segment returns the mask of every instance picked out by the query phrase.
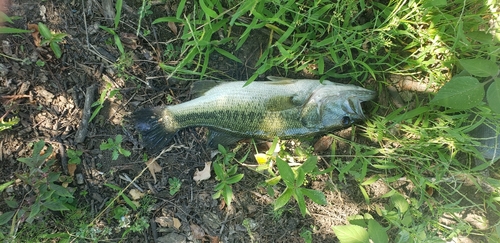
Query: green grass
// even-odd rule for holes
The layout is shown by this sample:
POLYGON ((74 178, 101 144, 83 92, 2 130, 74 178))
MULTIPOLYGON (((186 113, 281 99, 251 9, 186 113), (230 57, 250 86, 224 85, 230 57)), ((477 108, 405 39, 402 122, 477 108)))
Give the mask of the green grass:
MULTIPOLYGON (((500 182, 495 162, 485 160, 475 146, 480 144, 467 133, 484 122, 484 117, 499 121, 499 95, 498 63, 500 34, 499 27, 500 15, 489 1, 472 0, 468 1, 420 0, 396 1, 310 1, 276 0, 252 1, 180 0, 172 16, 160 16, 153 23, 179 32, 177 38, 164 42, 162 60, 157 63, 167 77, 181 80, 208 79, 228 76, 214 66, 213 56, 240 65, 247 62, 236 55, 252 42, 255 35, 261 35, 263 39, 254 66, 249 67, 248 83, 263 75, 279 73, 284 76, 313 75, 319 79, 355 83, 379 91, 379 100, 368 105, 368 120, 354 130, 363 139, 335 137, 335 143, 347 143, 350 149, 347 154, 326 156, 329 168, 321 168, 314 162, 314 168, 289 167, 290 158, 313 156, 309 147, 291 151, 283 148, 279 154, 268 153, 269 160, 259 167, 269 175, 267 186, 269 193, 276 189, 282 197, 277 202, 276 217, 280 217, 282 210, 289 210, 284 206, 293 195, 302 213, 307 213, 305 196, 301 194, 318 175, 327 174, 338 179, 339 183, 356 183, 367 205, 373 201, 366 188, 379 180, 391 189, 384 197, 386 203, 385 207, 377 207, 363 215, 350 215, 348 225, 333 227, 341 242, 354 242, 349 236, 355 235, 358 243, 372 240, 402 242, 448 241, 458 236, 474 236, 494 242, 500 238, 499 222, 489 221, 485 230, 479 230, 458 214, 469 210, 493 219, 500 218, 499 205, 500 182), (393 84, 392 75, 404 76, 427 87, 444 87, 436 94, 429 92, 414 96, 406 105, 399 107, 392 102, 386 87, 393 84), (404 191, 394 185, 401 180, 414 185, 410 192, 404 191), (448 214, 455 222, 454 226, 445 225, 440 218, 448 214), (282 174, 286 183, 277 183, 281 178, 282 174), (466 189, 473 190, 475 194, 467 193, 466 189), (465 96, 474 90, 472 97, 465 96), (486 168, 491 176, 486 176, 486 168)), ((239 169, 228 161, 218 171, 219 179, 226 178, 219 195, 229 204, 234 193, 229 185, 240 181, 240 177, 230 180, 239 169)), ((112 34, 121 54, 127 53, 119 40, 120 22, 117 16, 113 29, 106 29, 112 34)), ((137 21, 136 33, 147 32, 145 8, 148 4, 144 0, 142 13, 137 21)), ((143 229, 146 225, 137 225, 137 230, 143 229)), ((84 237, 92 238, 87 231, 84 237)))

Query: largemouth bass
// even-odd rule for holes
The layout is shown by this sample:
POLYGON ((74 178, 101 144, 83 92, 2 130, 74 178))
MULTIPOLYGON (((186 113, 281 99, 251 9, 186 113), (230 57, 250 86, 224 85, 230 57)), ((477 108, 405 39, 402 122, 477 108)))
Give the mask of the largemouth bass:
MULTIPOLYGON (((321 83, 317 80, 311 80, 303 79, 297 80, 273 77, 269 77, 270 81, 256 81, 243 88, 245 81, 218 83, 200 96, 187 102, 175 105, 144 109, 137 112, 133 115, 136 123, 136 128, 142 135, 142 139, 147 149, 154 151, 162 150, 179 129, 199 126, 208 127, 210 131, 208 141, 209 146, 216 148, 218 144, 228 145, 245 138, 269 139, 277 136, 284 139, 307 136, 342 128, 364 119, 361 102, 368 101, 375 97, 375 92, 354 85, 340 84, 325 80, 321 83)), ((204 81, 200 81, 193 86, 201 87, 204 81)), ((196 94, 201 92, 193 89, 196 94)))

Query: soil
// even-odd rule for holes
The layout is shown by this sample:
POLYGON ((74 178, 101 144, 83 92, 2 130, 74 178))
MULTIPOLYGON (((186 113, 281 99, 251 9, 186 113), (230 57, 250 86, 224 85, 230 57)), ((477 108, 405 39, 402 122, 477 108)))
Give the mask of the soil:
MULTIPOLYGON (((125 193, 136 187, 123 178, 127 177, 134 179, 135 185, 149 195, 151 202, 145 214, 150 227, 137 233, 128 233, 124 242, 159 242, 167 236, 191 242, 305 242, 300 235, 305 229, 312 232, 313 242, 337 242, 331 226, 348 224, 347 217, 365 213, 376 215, 375 208, 383 208, 389 201, 380 197, 391 189, 383 183, 375 183, 366 188, 372 202, 366 204, 356 182, 349 179, 339 181, 335 173, 317 177, 308 187, 324 191, 329 203, 324 207, 308 201, 309 216, 302 217, 296 203, 292 201, 284 210, 273 212, 273 200, 261 184, 266 179, 262 174, 240 165, 239 172, 245 175, 241 181, 233 186, 234 200, 229 208, 222 200, 211 198, 217 183, 213 170, 211 179, 198 183, 192 179, 196 169, 203 170, 206 161, 212 161, 211 152, 206 145, 206 129, 192 128, 181 131, 175 138, 169 151, 156 160, 162 170, 154 174, 156 178, 148 171, 143 157, 146 153, 133 126, 128 118, 131 113, 140 108, 179 103, 190 99, 189 89, 191 82, 170 78, 157 66, 165 51, 165 42, 170 41, 178 49, 182 44, 173 28, 166 25, 150 25, 158 17, 175 15, 175 1, 154 5, 151 14, 143 20, 142 26, 152 32, 146 36, 135 36, 141 1, 125 0, 119 32, 126 49, 133 61, 131 65, 122 70, 114 64, 120 56, 110 34, 97 26, 113 27, 113 22, 103 1, 41 1, 13 0, 12 2, 2 1, 5 13, 20 17, 8 26, 26 29, 28 24, 44 23, 53 31, 68 34, 61 46, 64 55, 58 60, 48 46, 37 46, 36 40, 31 34, 1 35, 4 55, 31 62, 24 62, 1 56, 0 97, 3 105, 0 109, 0 114, 6 120, 16 117, 20 118, 19 124, 10 129, 0 132, 0 183, 18 179, 16 175, 24 173, 29 169, 16 159, 32 156, 32 143, 42 140, 54 147, 56 163, 51 169, 67 175, 68 149, 84 151, 74 176, 83 176, 83 181, 74 180, 69 186, 76 189, 74 194, 80 205, 92 212, 86 216, 101 228, 110 227, 114 231, 99 239, 109 242, 118 242, 125 229, 119 229, 117 220, 110 220, 112 215, 105 202, 117 197, 117 192, 104 184, 112 184, 122 188, 130 186, 125 193), (99 113, 88 126, 86 135, 81 143, 76 136, 82 125, 87 88, 93 86, 97 87, 92 102, 97 100, 108 84, 119 91, 117 96, 107 99, 99 113), (129 157, 121 155, 113 161, 111 152, 100 150, 100 144, 117 135, 123 135, 122 147, 132 153, 129 157), (182 183, 180 190, 172 197, 169 193, 169 178, 179 178, 182 183), (173 227, 164 221, 177 221, 181 224, 173 227), (44 61, 44 66, 36 65, 36 61, 44 61)), ((224 80, 246 80, 255 70, 255 63, 268 37, 263 33, 255 32, 241 49, 232 54, 243 60, 241 64, 214 53, 210 65, 212 77, 224 80)), ((31 191, 18 180, 9 195, 20 199, 31 191)), ((44 217, 46 226, 57 232, 65 232, 66 227, 56 223, 60 216, 44 217)), ((351 129, 337 133, 341 136, 351 139, 351 129)), ((284 76, 282 70, 274 70, 266 75, 284 76)), ((0 206, 2 212, 9 210, 3 201, 0 206)), ((291 77, 305 77, 306 73, 287 75, 291 77)), ((349 153, 339 144, 338 153, 349 153)), ((319 163, 327 164, 328 157, 322 157, 319 163)), ((179 33, 182 26, 176 26, 179 33)), ((127 205, 119 199, 121 205, 127 205)), ((254 163, 251 158, 247 163, 254 163)), ((150 159, 156 155, 149 154, 150 159)))

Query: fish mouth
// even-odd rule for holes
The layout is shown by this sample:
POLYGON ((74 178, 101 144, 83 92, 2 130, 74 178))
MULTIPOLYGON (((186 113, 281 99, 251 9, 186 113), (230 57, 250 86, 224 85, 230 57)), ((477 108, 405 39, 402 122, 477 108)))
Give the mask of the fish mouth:
POLYGON ((365 102, 369 101, 375 98, 376 96, 376 92, 374 91, 364 89, 362 90, 355 90, 353 95, 350 96, 345 102, 343 107, 344 111, 350 114, 356 118, 358 120, 365 120, 366 118, 362 108, 362 103, 365 102))

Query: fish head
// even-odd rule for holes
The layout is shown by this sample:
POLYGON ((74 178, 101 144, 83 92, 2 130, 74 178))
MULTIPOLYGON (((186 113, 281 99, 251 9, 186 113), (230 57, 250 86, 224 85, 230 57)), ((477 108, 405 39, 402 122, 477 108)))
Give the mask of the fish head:
POLYGON ((326 130, 330 130, 348 126, 354 123, 366 119, 361 106, 361 103, 372 99, 376 96, 376 92, 353 85, 331 84, 333 85, 326 85, 314 92, 309 99, 305 108, 302 113, 302 122, 307 127, 314 128, 320 131, 326 130))

